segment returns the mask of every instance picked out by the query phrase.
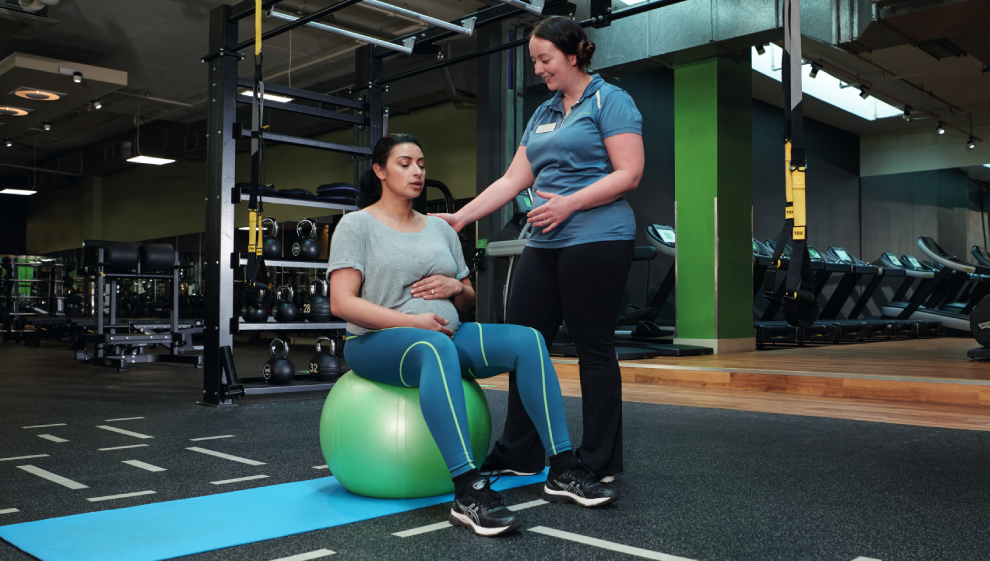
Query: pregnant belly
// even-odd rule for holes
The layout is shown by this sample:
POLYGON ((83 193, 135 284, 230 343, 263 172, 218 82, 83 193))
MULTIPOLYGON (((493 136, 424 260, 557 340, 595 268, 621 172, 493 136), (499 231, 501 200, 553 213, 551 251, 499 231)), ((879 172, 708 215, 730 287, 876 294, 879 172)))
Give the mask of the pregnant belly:
POLYGON ((444 318, 449 322, 445 326, 455 332, 459 326, 458 312, 451 301, 447 299, 437 300, 427 300, 420 298, 412 298, 397 308, 397 310, 407 314, 416 315, 426 313, 433 313, 444 318))

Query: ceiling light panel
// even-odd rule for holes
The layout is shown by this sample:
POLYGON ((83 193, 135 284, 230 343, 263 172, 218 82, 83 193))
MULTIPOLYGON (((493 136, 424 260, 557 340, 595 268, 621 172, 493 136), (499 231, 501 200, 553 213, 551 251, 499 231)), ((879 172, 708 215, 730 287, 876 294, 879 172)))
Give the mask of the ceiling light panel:
POLYGON ((172 159, 168 159, 145 156, 141 155, 142 156, 137 156, 127 159, 128 162, 135 163, 158 165, 162 165, 172 163, 176 160, 172 159))
POLYGON ((32 110, 32 109, 23 108, 10 106, 0 106, 0 115, 6 116, 19 117, 28 115, 32 110))
POLYGON ((32 190, 28 190, 14 189, 8 188, 6 189, 0 190, 0 194, 17 195, 32 195, 37 192, 32 190))
POLYGON ((8 93, 22 98, 34 101, 54 101, 58 100, 66 95, 65 93, 51 91, 38 88, 22 87, 8 93))

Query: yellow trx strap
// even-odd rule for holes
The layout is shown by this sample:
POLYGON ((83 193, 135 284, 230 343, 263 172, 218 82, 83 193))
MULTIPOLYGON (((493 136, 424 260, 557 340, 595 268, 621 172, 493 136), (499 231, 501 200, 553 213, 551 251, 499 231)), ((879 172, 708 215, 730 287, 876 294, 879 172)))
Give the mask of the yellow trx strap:
POLYGON ((806 207, 805 168, 801 167, 792 168, 790 164, 791 152, 791 141, 786 141, 785 146, 786 186, 786 195, 788 204, 785 219, 793 219, 793 229, 792 238, 796 240, 806 240, 806 207))
MULTIPOLYGON (((262 228, 262 217, 260 213, 257 209, 249 209, 249 229, 248 254, 261 255, 263 247, 261 243, 262 237, 261 226, 262 228)), ((261 56, 262 46, 262 0, 255 0, 255 57, 261 56)))

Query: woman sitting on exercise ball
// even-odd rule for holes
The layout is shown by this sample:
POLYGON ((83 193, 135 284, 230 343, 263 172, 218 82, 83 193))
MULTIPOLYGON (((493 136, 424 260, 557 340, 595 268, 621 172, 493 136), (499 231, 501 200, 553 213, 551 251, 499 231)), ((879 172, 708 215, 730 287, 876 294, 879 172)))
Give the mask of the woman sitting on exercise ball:
POLYGON ((358 205, 364 210, 347 214, 337 226, 332 238, 329 265, 332 314, 348 320, 345 358, 356 374, 373 381, 401 387, 420 387, 420 402, 426 424, 439 447, 456 487, 450 518, 452 525, 468 527, 480 535, 497 535, 518 529, 522 522, 502 504, 489 479, 480 475, 471 451, 461 374, 481 379, 514 370, 525 410, 536 426, 551 464, 543 499, 595 507, 615 500, 614 493, 597 482, 593 474, 574 456, 567 431, 560 388, 542 336, 532 329, 515 325, 459 324, 457 311, 471 308, 475 298, 457 235, 445 221, 413 211, 413 202, 425 186, 425 159, 418 141, 408 134, 389 134, 378 141, 372 153, 373 166, 360 181, 358 205))

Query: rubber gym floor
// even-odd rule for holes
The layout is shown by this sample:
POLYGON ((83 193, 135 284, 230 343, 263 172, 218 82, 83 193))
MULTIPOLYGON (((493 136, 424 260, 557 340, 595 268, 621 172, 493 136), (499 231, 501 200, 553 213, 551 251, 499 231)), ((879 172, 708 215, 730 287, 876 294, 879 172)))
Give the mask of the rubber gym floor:
MULTIPOLYGON (((690 560, 883 560, 986 559, 990 544, 990 433, 714 409, 628 403, 623 406, 626 470, 613 485, 621 497, 615 504, 597 510, 543 503, 522 510, 523 530, 494 540, 449 527, 400 538, 394 534, 447 520, 448 503, 358 522, 182 557, 191 560, 318 558, 389 560, 637 559, 690 560)), ((35 349, 11 343, 0 345, 0 420, 0 526, 207 496, 207 508, 221 508, 230 492, 329 477, 318 441, 318 420, 325 394, 294 394, 281 398, 241 400, 239 407, 211 408, 194 404, 201 390, 201 370, 162 364, 136 365, 127 372, 75 363, 64 343, 48 342, 35 349), (89 487, 74 490, 20 468, 28 464, 89 487), (191 450, 193 446, 265 464, 251 465, 191 450), (87 499, 142 492, 155 492, 94 502, 87 499), (212 482, 263 475, 267 477, 222 484, 212 482), (151 472, 141 464, 165 469, 151 472)), ((217 533, 272 524, 265 516, 228 516, 214 526, 217 533)), ((505 504, 518 505, 539 500, 541 484, 503 491, 505 504)), ((236 351, 238 369, 261 368, 264 349, 239 345, 236 351)), ((496 439, 503 423, 506 393, 488 390, 496 439)), ((581 435, 580 400, 564 398, 573 441, 581 435)), ((0 539, 0 560, 34 559, 0 539)), ((104 559, 124 558, 109 540, 104 559)))

